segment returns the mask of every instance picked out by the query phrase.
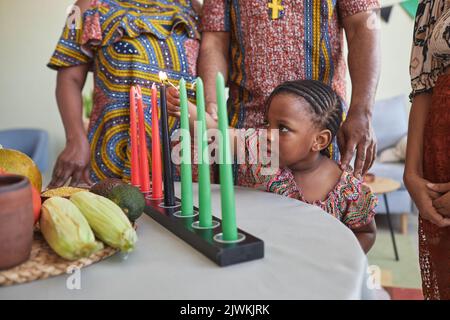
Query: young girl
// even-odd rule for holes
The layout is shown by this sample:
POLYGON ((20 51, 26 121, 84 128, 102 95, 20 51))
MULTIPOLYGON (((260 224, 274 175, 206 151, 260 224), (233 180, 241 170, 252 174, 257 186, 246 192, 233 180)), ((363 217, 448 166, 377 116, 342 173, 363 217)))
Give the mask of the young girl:
MULTIPOLYGON (((319 81, 307 80, 285 82, 276 88, 268 98, 266 115, 267 121, 268 139, 279 146, 278 154, 274 155, 279 157, 279 168, 274 175, 262 175, 262 165, 240 165, 239 179, 245 180, 247 186, 263 185, 267 191, 287 196, 314 205, 318 206, 338 219, 354 232, 363 249, 367 253, 374 243, 376 231, 374 219, 374 211, 377 201, 375 194, 349 171, 342 171, 336 163, 328 157, 327 148, 336 134, 341 124, 342 118, 342 107, 340 99, 331 88, 319 81), (279 131, 278 138, 274 133, 274 129, 279 131)), ((169 102, 172 114, 176 114, 179 103, 177 91, 170 89, 169 94, 169 102)), ((258 136, 254 133, 248 135, 246 141, 247 153, 258 148, 258 136)), ((195 105, 189 105, 191 125, 196 118, 195 105)), ((217 128, 217 122, 207 115, 207 127, 217 128)), ((231 132, 231 138, 235 137, 236 133, 231 132)))

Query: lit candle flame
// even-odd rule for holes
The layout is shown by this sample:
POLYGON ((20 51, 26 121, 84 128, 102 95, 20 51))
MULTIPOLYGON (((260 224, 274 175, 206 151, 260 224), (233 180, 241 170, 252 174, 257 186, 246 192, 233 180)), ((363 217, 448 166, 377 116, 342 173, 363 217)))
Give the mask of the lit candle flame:
POLYGON ((161 82, 164 83, 168 80, 167 74, 165 72, 161 71, 159 73, 159 77, 161 82))
POLYGON ((177 90, 179 89, 169 80, 166 72, 160 71, 159 74, 160 81, 164 84, 167 83, 171 85, 171 86, 177 90))

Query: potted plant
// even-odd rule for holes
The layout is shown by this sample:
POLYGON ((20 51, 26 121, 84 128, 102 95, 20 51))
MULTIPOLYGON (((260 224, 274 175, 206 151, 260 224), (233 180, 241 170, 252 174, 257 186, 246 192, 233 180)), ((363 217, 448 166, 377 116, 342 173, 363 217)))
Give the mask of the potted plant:
POLYGON ((86 132, 88 131, 89 122, 93 107, 93 92, 89 93, 91 94, 83 95, 83 121, 86 132))

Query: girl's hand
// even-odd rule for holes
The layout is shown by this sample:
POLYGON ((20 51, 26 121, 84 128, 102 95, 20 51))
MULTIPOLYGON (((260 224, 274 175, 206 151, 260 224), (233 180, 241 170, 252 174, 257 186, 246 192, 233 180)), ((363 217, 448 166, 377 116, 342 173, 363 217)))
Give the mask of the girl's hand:
POLYGON ((436 208, 437 212, 444 216, 449 217, 450 217, 450 181, 449 183, 445 183, 439 184, 428 183, 427 186, 430 190, 439 194, 439 197, 433 199, 433 206, 436 208))
POLYGON ((351 230, 353 231, 361 246, 365 254, 367 254, 374 244, 376 239, 376 225, 374 220, 368 224, 362 227, 355 229, 351 230))
POLYGON ((437 210, 433 204, 434 199, 439 199, 440 193, 430 189, 427 185, 430 182, 417 175, 410 174, 405 179, 405 184, 415 203, 419 211, 420 216, 424 219, 429 221, 437 226, 442 227, 450 226, 450 218, 446 218, 440 213, 437 210))
POLYGON ((167 97, 167 102, 168 114, 171 116, 179 118, 180 116, 180 101, 179 92, 176 88, 169 86, 166 91, 167 97))
POLYGON ((87 137, 82 136, 76 141, 68 141, 64 149, 59 156, 54 167, 52 180, 48 186, 48 188, 56 188, 65 185, 68 180, 71 179, 70 186, 76 186, 82 183, 82 180, 89 185, 93 184, 91 183, 89 176, 90 148, 87 137))

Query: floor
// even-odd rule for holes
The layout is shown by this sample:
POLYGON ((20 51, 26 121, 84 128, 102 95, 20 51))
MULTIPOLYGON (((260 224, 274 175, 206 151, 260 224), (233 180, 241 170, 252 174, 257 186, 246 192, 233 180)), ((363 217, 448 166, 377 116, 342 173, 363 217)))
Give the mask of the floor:
MULTIPOLYGON (((413 240, 413 242, 418 254, 418 214, 413 212, 414 213, 409 213, 408 224, 408 234, 413 240)), ((384 214, 377 214, 376 217, 377 228, 381 231, 389 231, 387 220, 387 216, 384 214)), ((393 227, 396 233, 400 233, 401 227, 400 216, 396 214, 391 215, 392 219, 393 227)))
POLYGON ((394 258, 394 254, 387 221, 387 216, 383 214, 378 215, 376 218, 378 233, 378 240, 385 243, 376 243, 378 251, 383 244, 382 258, 379 252, 375 252, 376 258, 369 252, 369 263, 379 263, 381 267, 381 284, 389 296, 391 300, 422 300, 423 296, 420 286, 420 274, 418 266, 418 237, 417 233, 418 223, 418 217, 416 213, 410 213, 408 221, 408 234, 405 236, 400 233, 400 216, 396 215, 392 215, 392 221, 399 251, 400 261, 396 262, 394 258))

